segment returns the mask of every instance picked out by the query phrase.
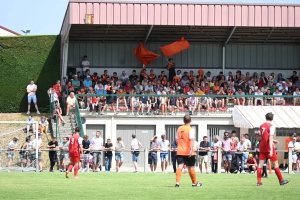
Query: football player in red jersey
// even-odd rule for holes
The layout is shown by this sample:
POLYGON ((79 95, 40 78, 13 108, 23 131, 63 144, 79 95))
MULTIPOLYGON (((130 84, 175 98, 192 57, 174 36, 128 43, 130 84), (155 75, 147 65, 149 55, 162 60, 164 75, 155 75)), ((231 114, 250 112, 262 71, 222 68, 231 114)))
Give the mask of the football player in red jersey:
POLYGON ((73 134, 69 140, 69 155, 71 163, 70 163, 67 171, 66 172, 66 178, 69 178, 69 173, 72 169, 74 166, 74 178, 78 178, 77 173, 78 175, 78 164, 80 160, 80 155, 83 154, 83 148, 82 143, 83 139, 80 136, 80 127, 76 127, 75 130, 75 134, 73 134))
POLYGON ((263 185, 261 181, 262 175, 262 168, 266 159, 270 159, 270 161, 274 163, 274 168, 280 184, 281 186, 286 184, 289 183, 289 180, 283 180, 282 175, 280 171, 278 163, 278 159, 273 142, 278 143, 276 140, 273 140, 275 129, 275 128, 271 123, 273 119, 274 115, 271 113, 267 113, 265 117, 266 117, 266 122, 261 125, 260 128, 260 133, 261 139, 259 148, 260 152, 259 159, 259 165, 257 171, 257 186, 261 186, 263 185))

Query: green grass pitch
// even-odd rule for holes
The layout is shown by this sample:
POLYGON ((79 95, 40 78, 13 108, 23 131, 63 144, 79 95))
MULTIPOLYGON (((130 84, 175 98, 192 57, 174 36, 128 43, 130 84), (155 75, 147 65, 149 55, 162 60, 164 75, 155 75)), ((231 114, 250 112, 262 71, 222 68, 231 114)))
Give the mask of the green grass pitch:
POLYGON ((0 174, 0 200, 8 199, 12 200, 23 199, 49 199, 53 200, 62 199, 154 199, 243 199, 251 200, 270 199, 299 199, 300 174, 290 175, 284 174, 284 179, 290 179, 290 183, 283 186, 279 186, 276 175, 271 173, 268 179, 263 179, 263 187, 256 187, 256 175, 252 174, 197 174, 197 179, 204 185, 201 187, 192 187, 190 179, 188 174, 182 174, 181 184, 179 188, 175 188, 175 174, 171 173, 166 174, 158 173, 117 173, 113 172, 107 173, 103 172, 97 173, 79 173, 79 179, 73 179, 72 172, 69 179, 65 179, 65 173, 49 173, 49 172, 35 173, 17 172, 11 173, 4 172, 0 174))

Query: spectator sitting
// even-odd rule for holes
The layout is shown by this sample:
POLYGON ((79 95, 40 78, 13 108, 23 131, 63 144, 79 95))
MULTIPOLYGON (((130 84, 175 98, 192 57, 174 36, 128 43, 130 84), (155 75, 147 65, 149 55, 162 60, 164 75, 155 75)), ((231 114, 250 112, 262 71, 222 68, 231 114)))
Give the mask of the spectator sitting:
POLYGON ((151 92, 155 91, 153 90, 153 86, 151 81, 148 81, 148 83, 145 87, 145 91, 149 91, 148 90, 151 92))
MULTIPOLYGON (((152 95, 149 99, 149 101, 150 107, 149 105, 149 110, 152 109, 154 110, 154 115, 157 115, 158 113, 158 108, 157 97, 153 96, 152 95)), ((152 94, 155 94, 155 92, 152 92, 152 94)))
POLYGON ((106 79, 109 78, 108 71, 106 70, 104 70, 104 75, 103 73, 100 77, 104 80, 108 80, 106 79))
POLYGON ((136 93, 137 94, 141 94, 143 90, 143 86, 139 83, 141 82, 137 82, 135 86, 134 86, 136 93))
POLYGON ((40 121, 39 122, 39 128, 43 134, 44 133, 50 132, 49 128, 48 130, 48 125, 49 125, 48 121, 47 121, 45 116, 42 116, 40 121))
MULTIPOLYGON (((168 97, 164 96, 163 96, 159 98, 160 103, 159 107, 161 108, 162 114, 162 115, 166 115, 167 109, 167 103, 168 97)), ((164 91, 162 91, 162 95, 166 95, 166 92, 164 91)))
POLYGON ((251 84, 250 87, 254 93, 255 92, 256 92, 258 88, 258 85, 257 87, 256 82, 252 82, 252 86, 251 84))
POLYGON ((97 84, 98 79, 99 79, 97 71, 96 73, 95 71, 91 77, 92 77, 93 86, 95 86, 96 82, 97 84))
POLYGON ((119 78, 118 77, 117 73, 115 72, 114 72, 112 77, 111 78, 115 85, 116 85, 117 82, 119 78))
POLYGON ((122 71, 122 73, 120 77, 120 80, 122 81, 122 85, 123 87, 126 83, 128 79, 128 74, 127 76, 125 71, 122 71))
POLYGON ((268 89, 266 93, 264 95, 270 96, 268 97, 264 97, 264 104, 266 107, 267 103, 268 103, 272 105, 273 105, 273 101, 271 96, 274 94, 271 93, 271 89, 268 89))
POLYGON ((25 133, 29 133, 30 131, 35 132, 36 132, 35 125, 35 123, 31 123, 35 121, 32 117, 32 115, 29 115, 27 120, 25 121, 28 122, 26 128, 27 128, 27 132, 25 133))
POLYGON ((274 106, 279 104, 284 105, 285 105, 285 101, 284 98, 280 97, 281 95, 282 97, 282 93, 278 91, 280 90, 276 89, 275 93, 273 93, 274 99, 273 100, 273 104, 274 106))
MULTIPOLYGON (((131 111, 132 111, 130 115, 134 115, 134 112, 133 111, 139 107, 139 97, 137 96, 131 96, 130 99, 130 105, 131 111)), ((133 95, 137 93, 133 92, 131 94, 133 95)))
MULTIPOLYGON (((262 93, 264 93, 265 94, 269 88, 267 84, 265 84, 264 87, 260 88, 262 93)), ((272 86, 271 84, 270 88, 272 86)), ((272 82, 272 84, 273 84, 273 83, 272 82)))
MULTIPOLYGON (((78 96, 77 99, 80 107, 83 108, 84 108, 85 104, 86 97, 84 96, 78 96)), ((82 94, 86 94, 86 92, 84 87, 80 87, 80 89, 77 94, 80 94, 78 95, 82 94)))
MULTIPOLYGON (((117 106, 117 111, 121 111, 119 109, 119 103, 124 103, 125 107, 127 110, 128 112, 127 102, 125 96, 118 96, 117 99, 117 103, 116 108, 117 106)), ((118 92, 117 93, 117 94, 122 95, 123 93, 123 95, 127 93, 122 89, 124 88, 120 88, 118 92)))
POLYGON ((190 97, 186 99, 186 103, 185 103, 188 108, 190 112, 190 115, 193 115, 195 110, 196 110, 196 109, 198 105, 197 99, 199 98, 194 97, 190 97))
POLYGON ((73 85, 71 81, 70 80, 67 84, 67 88, 66 86, 67 90, 67 94, 70 94, 71 92, 75 92, 74 86, 73 85))
POLYGON ((149 77, 146 72, 146 68, 142 68, 140 72, 140 80, 144 80, 144 78, 147 78, 148 80, 149 77))
POLYGON ((293 99, 293 105, 296 106, 296 104, 300 104, 300 92, 298 86, 293 94, 294 98, 293 99))
POLYGON ((240 87, 236 93, 236 97, 237 96, 235 100, 235 105, 240 105, 244 106, 245 104, 245 97, 242 97, 242 95, 245 95, 241 88, 240 87))
POLYGON ((190 84, 190 80, 188 80, 188 76, 186 74, 180 82, 181 86, 183 86, 187 84, 190 84))
POLYGON ((253 174, 253 173, 256 174, 257 167, 257 163, 255 158, 254 158, 252 154, 249 154, 248 158, 246 162, 247 167, 248 165, 249 172, 253 174))
POLYGON ((72 80, 72 84, 74 88, 74 90, 76 93, 79 89, 80 85, 80 80, 78 80, 78 76, 76 75, 74 75, 74 79, 72 80))
MULTIPOLYGON (((149 110, 150 110, 149 104, 148 97, 144 96, 140 96, 142 97, 139 97, 139 106, 137 110, 137 115, 139 115, 139 111, 141 110, 141 115, 143 115, 143 112, 144 108, 145 108, 149 109, 147 110, 147 114, 149 114, 149 110)), ((143 92, 142 95, 144 94, 143 92)))
POLYGON ((290 80, 294 83, 300 78, 297 76, 297 72, 295 71, 293 71, 293 74, 290 78, 290 80))
MULTIPOLYGON (((169 114, 174 115, 177 113, 179 105, 178 107, 178 98, 175 96, 170 96, 168 99, 168 104, 167 102, 169 112, 172 112, 169 114)), ((170 94, 173 95, 175 95, 175 91, 173 89, 170 94)))
POLYGON ((150 70, 149 79, 150 81, 154 81, 156 78, 156 73, 155 75, 153 69, 150 70))
POLYGON ((53 118, 56 123, 57 123, 57 119, 58 120, 58 124, 60 125, 62 121, 62 125, 66 124, 66 122, 62 116, 62 110, 60 106, 60 104, 57 104, 55 109, 54 112, 53 118))
MULTIPOLYGON (((255 106, 257 106, 257 102, 260 101, 260 103, 263 107, 263 97, 259 97, 255 98, 254 102, 255 106)), ((261 92, 260 87, 257 91, 256 93, 255 91, 255 96, 262 95, 263 95, 263 92, 261 92)))
POLYGON ((279 86, 278 89, 281 94, 286 95, 288 92, 288 86, 287 86, 285 81, 282 81, 282 85, 279 86))
POLYGON ((76 98, 75 100, 75 96, 73 92, 72 91, 68 97, 67 98, 67 102, 66 100, 67 106, 66 116, 67 115, 69 115, 70 109, 74 109, 76 104, 75 105, 76 98))
POLYGON ((129 76, 129 80, 134 87, 137 83, 138 76, 136 74, 136 70, 133 70, 131 75, 129 76))
POLYGON ((92 79, 90 75, 87 75, 86 78, 83 83, 86 88, 93 86, 92 85, 92 79))
MULTIPOLYGON (((248 107, 249 105, 253 105, 253 97, 247 97, 247 103, 248 107)), ((247 91, 247 95, 249 95, 253 96, 254 94, 252 88, 249 88, 248 93, 247 91)))
POLYGON ((296 87, 300 88, 300 77, 298 77, 298 79, 295 83, 296 87))

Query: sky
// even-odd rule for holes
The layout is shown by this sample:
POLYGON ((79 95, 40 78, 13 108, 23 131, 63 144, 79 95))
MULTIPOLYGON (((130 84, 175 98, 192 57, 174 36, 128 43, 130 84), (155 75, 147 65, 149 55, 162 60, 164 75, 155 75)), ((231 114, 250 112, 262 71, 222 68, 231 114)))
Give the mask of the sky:
MULTIPOLYGON (((1 5, 0 10, 0 26, 3 26, 16 32, 21 34, 25 34, 20 30, 31 30, 30 35, 48 35, 59 34, 69 0, 6 0, 5 3, 1 5)), ((151 2, 186 2, 184 1, 193 2, 228 2, 233 3, 237 2, 242 3, 269 3, 296 4, 300 4, 300 0, 160 0, 162 1, 154 0, 148 0, 151 2)), ((147 2, 147 0, 127 0, 133 2, 147 2)), ((123 0, 119 0, 120 3, 123 0)))

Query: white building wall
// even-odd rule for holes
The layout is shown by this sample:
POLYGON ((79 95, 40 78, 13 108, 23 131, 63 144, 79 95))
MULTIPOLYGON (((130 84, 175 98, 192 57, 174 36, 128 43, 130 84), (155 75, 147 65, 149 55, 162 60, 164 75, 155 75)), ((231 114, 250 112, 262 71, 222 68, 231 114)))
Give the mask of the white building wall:
POLYGON ((16 35, 10 32, 0 28, 0 37, 3 36, 16 36, 16 35))

